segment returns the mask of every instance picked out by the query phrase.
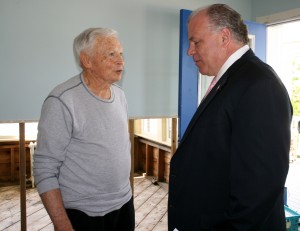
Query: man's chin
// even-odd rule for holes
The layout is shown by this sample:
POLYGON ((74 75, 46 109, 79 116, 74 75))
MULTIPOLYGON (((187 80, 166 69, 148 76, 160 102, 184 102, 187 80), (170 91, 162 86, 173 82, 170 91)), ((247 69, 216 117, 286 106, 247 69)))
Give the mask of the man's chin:
POLYGON ((207 75, 205 73, 207 72, 205 72, 203 66, 201 69, 200 65, 197 65, 199 73, 203 75, 207 75))

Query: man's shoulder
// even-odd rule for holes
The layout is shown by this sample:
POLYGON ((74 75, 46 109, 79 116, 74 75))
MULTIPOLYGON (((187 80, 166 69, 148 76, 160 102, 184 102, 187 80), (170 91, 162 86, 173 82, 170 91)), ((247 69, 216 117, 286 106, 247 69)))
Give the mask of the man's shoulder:
POLYGON ((66 92, 76 88, 77 87, 82 84, 82 82, 80 76, 81 75, 77 75, 73 77, 58 85, 50 92, 49 96, 59 97, 66 92))

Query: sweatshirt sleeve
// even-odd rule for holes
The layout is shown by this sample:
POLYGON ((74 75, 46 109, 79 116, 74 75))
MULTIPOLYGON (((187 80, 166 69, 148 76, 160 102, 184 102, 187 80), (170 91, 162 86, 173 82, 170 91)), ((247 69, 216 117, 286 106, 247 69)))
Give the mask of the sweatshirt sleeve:
POLYGON ((72 130, 72 118, 70 112, 63 102, 58 97, 50 96, 45 101, 42 107, 41 115, 38 126, 37 148, 34 154, 34 164, 33 168, 36 186, 39 194, 46 192, 59 187, 58 179, 60 171, 60 168, 65 158, 66 153, 66 149, 70 142, 72 130))

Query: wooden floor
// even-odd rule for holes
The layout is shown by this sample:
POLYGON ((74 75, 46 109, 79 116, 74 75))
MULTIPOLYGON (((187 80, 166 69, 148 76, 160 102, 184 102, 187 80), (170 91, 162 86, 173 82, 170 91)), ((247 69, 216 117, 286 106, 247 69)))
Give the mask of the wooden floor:
MULTIPOLYGON (((167 231, 167 209, 168 189, 168 185, 160 182, 156 185, 151 182, 151 178, 137 177, 134 180, 134 198, 136 222, 136 231, 147 231, 151 230, 156 231, 167 231)), ((0 187, 0 231, 13 231, 20 230, 20 197, 19 186, 9 186, 5 187, 0 187)), ((53 231, 53 227, 50 219, 43 206, 37 193, 36 189, 27 189, 26 197, 27 201, 27 230, 30 231, 40 230, 45 231, 53 231)), ((291 163, 288 178, 286 184, 288 190, 287 203, 290 208, 300 213, 300 185, 299 181, 300 171, 300 158, 295 162, 291 163)))
MULTIPOLYGON (((153 184, 150 178, 136 177, 134 180, 134 199, 136 222, 136 231, 167 231, 167 205, 168 193, 167 184, 163 183, 153 184)), ((20 195, 19 186, 8 186, 4 187, 0 187, 0 231, 13 231, 20 230, 20 200, 19 202, 20 195)), ((41 201, 36 189, 29 188, 26 193, 27 219, 27 231, 33 231, 37 230, 46 231, 54 231, 53 226, 49 217, 41 201)))

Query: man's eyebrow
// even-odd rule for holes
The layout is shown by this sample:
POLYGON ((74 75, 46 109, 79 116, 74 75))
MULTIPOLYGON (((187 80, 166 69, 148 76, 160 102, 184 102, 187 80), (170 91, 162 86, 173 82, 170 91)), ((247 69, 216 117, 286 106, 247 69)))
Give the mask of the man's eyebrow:
POLYGON ((189 38, 189 42, 198 43, 202 40, 200 39, 194 39, 196 38, 192 36, 192 37, 189 38))

